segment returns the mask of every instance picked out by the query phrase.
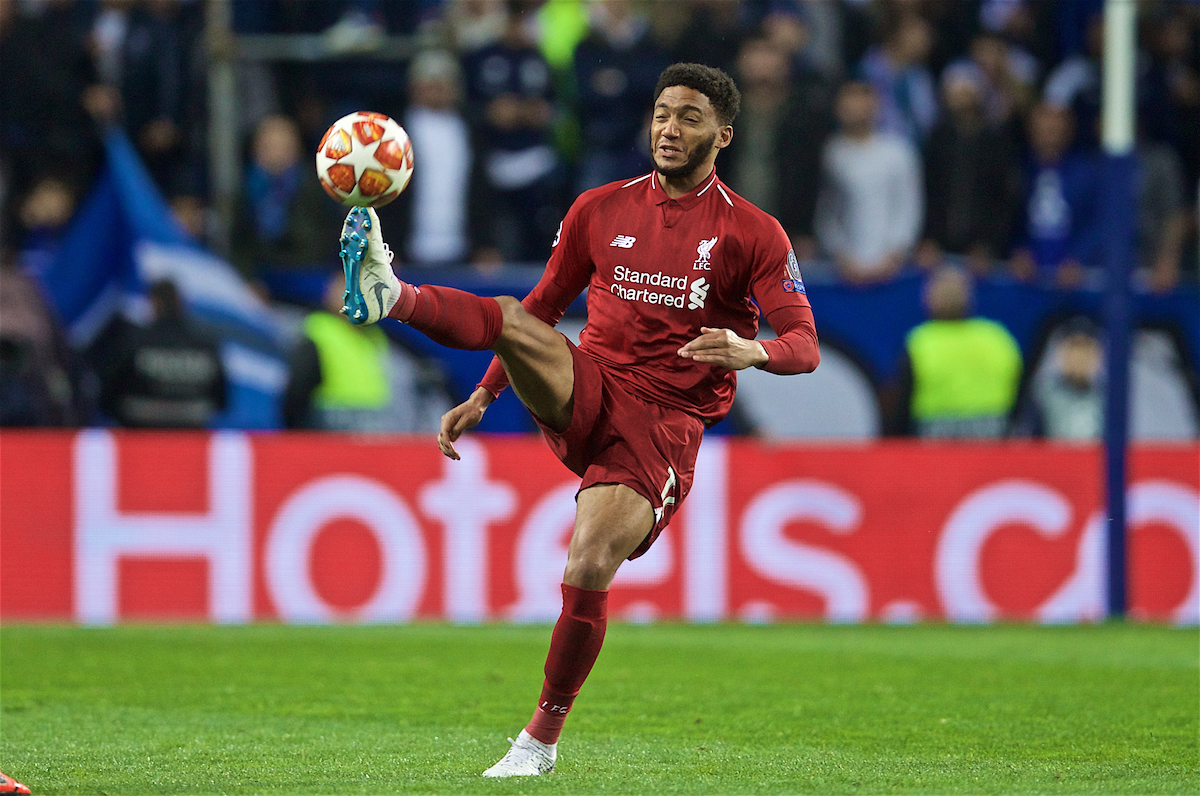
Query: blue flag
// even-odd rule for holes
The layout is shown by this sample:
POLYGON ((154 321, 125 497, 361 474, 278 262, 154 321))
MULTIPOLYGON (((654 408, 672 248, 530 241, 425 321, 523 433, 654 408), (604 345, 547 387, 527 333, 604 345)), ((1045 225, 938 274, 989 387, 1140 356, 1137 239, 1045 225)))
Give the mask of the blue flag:
POLYGON ((279 428, 278 402, 287 377, 281 345, 267 307, 229 263, 198 246, 179 224, 123 131, 113 127, 104 134, 107 163, 65 235, 59 253, 42 276, 48 295, 73 344, 88 345, 118 311, 136 321, 148 315, 147 286, 166 278, 176 283, 192 317, 218 337, 229 382, 229 404, 212 425, 225 428, 279 428))

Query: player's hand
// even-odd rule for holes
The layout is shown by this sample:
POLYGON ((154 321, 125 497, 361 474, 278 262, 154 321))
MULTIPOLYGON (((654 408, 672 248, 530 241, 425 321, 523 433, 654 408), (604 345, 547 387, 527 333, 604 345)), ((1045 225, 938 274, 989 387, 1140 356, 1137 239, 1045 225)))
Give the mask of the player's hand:
POLYGON ((739 370, 764 364, 768 361, 768 355, 760 342, 740 337, 730 329, 701 327, 701 335, 684 345, 678 352, 679 356, 701 363, 717 365, 733 370, 739 370))
POLYGON ((463 433, 477 425, 481 420, 486 409, 495 398, 484 388, 477 388, 467 400, 450 410, 442 416, 437 441, 439 448, 444 455, 454 460, 460 460, 460 456, 455 449, 453 443, 459 439, 463 433))

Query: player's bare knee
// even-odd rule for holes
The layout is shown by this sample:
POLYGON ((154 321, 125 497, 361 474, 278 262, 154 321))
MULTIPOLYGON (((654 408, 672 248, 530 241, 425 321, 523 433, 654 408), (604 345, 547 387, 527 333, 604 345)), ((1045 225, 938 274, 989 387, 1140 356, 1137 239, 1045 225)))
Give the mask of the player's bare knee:
POLYGON ((573 585, 585 588, 600 589, 607 588, 624 558, 623 551, 609 541, 596 540, 588 544, 573 546, 569 552, 565 580, 573 585))
POLYGON ((582 588, 600 590, 607 589, 616 571, 619 562, 615 565, 602 556, 585 555, 587 556, 570 556, 564 575, 564 582, 582 588))
POLYGON ((535 333, 534 325, 538 321, 524 307, 519 300, 510 296, 498 296, 495 301, 501 306, 503 322, 500 344, 510 348, 526 348, 535 333))
POLYGON ((522 331, 531 317, 519 300, 511 296, 497 296, 496 300, 502 310, 503 326, 503 334, 511 334, 522 331))
POLYGON ((519 300, 512 296, 503 295, 495 297, 496 302, 500 305, 506 325, 517 313, 525 313, 524 307, 519 300))

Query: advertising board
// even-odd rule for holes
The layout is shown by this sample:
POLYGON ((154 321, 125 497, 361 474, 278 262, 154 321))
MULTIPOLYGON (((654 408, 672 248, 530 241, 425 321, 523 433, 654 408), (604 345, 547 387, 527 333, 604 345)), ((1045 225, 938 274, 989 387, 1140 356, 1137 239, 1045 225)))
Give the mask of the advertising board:
MULTIPOLYGON (((554 621, 578 483, 536 437, 480 436, 463 440, 461 462, 444 459, 430 439, 300 434, 88 432, 5 432, 0 439, 0 620, 107 624, 124 621, 404 622, 416 619, 554 621)), ((759 621, 810 619, 844 622, 919 620, 1085 622, 1103 618, 1105 534, 1100 449, 1028 443, 986 445, 889 442, 855 446, 787 445, 719 438, 704 442, 691 495, 650 552, 620 570, 609 603, 614 616, 630 620, 759 621)), ((1200 621, 1200 448, 1192 446, 1136 447, 1131 454, 1129 566, 1131 616, 1185 624, 1200 621)))

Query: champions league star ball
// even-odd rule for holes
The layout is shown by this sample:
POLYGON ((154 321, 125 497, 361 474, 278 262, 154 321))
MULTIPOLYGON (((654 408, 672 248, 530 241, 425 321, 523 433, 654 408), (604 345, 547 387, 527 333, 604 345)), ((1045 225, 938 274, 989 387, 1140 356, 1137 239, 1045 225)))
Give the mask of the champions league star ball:
POLYGON ((316 154, 316 169, 319 180, 326 193, 343 205, 361 207, 380 207, 394 200, 407 185, 412 175, 414 160, 411 142, 405 130, 387 115, 359 111, 341 118, 328 129, 322 138, 316 154))

